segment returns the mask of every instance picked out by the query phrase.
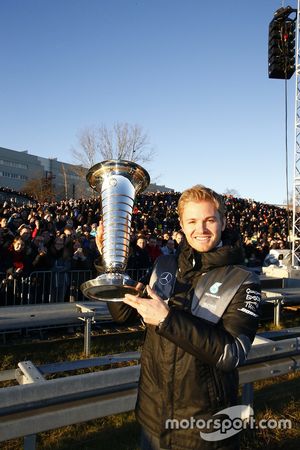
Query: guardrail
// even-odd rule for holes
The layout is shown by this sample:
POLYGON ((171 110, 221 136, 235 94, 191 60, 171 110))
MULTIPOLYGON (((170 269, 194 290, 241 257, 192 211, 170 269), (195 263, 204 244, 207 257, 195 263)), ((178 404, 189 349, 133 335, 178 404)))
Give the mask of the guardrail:
MULTIPOLYGON (((97 276, 94 271, 90 270, 54 271, 35 271, 26 277, 20 277, 8 279, 5 273, 0 273, 0 306, 16 306, 30 304, 73 302, 79 302, 84 300, 84 297, 80 290, 80 285, 84 282, 97 276)), ((127 272, 131 279, 138 280, 146 273, 148 269, 142 268, 140 269, 128 269, 127 272)))
MULTIPOLYGON (((24 450, 35 450, 36 434, 45 431, 60 427, 132 410, 135 404, 140 367, 138 364, 139 356, 138 352, 127 353, 78 361, 49 364, 36 367, 31 361, 20 362, 17 369, 0 372, 0 381, 16 379, 20 385, 1 389, 0 402, 0 442, 19 437, 24 437, 24 450), (101 367, 121 362, 136 363, 128 367, 109 369, 81 375, 71 375, 55 379, 47 380, 47 375, 62 372, 71 372, 79 369, 101 367)), ((243 404, 252 404, 253 398, 252 382, 273 377, 300 370, 300 337, 294 337, 278 341, 273 341, 257 335, 246 363, 239 368, 240 383, 243 387, 243 404)))

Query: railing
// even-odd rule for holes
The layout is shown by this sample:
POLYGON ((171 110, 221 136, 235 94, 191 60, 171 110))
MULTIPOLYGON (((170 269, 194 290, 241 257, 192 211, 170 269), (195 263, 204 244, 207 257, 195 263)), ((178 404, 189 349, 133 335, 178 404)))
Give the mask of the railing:
MULTIPOLYGON (((22 277, 10 279, 6 278, 5 273, 0 273, 0 306, 13 306, 29 304, 57 303, 64 302, 78 302, 83 301, 84 297, 80 290, 80 285, 84 282, 97 276, 92 270, 73 270, 60 272, 50 271, 37 271, 33 272, 27 277, 22 277)), ((137 281, 146 274, 147 269, 131 269, 126 272, 131 278, 137 281)))
MULTIPOLYGON (((97 418, 133 410, 135 405, 140 365, 105 370, 81 375, 71 375, 56 379, 46 380, 47 375, 86 368, 106 366, 121 361, 139 361, 139 352, 133 352, 85 360, 42 365, 37 367, 30 361, 19 362, 17 369, 0 372, 0 381, 16 379, 21 385, 0 389, 0 442, 15 438, 24 436, 24 450, 35 450, 36 433, 97 418)), ((246 364, 239 368, 239 374, 240 382, 243 386, 243 393, 242 404, 251 406, 253 399, 253 392, 251 386, 254 381, 265 379, 293 372, 300 369, 300 338, 298 337, 274 341, 259 336, 253 345, 246 364)))

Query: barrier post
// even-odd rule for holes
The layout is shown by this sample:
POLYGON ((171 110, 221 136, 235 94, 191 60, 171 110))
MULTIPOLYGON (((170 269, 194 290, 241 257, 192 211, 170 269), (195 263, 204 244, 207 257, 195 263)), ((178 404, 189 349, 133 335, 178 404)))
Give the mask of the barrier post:
POLYGON ((24 436, 24 450, 35 450, 36 448, 36 434, 31 434, 33 435, 24 436))
POLYGON ((250 412, 250 408, 253 408, 253 398, 254 396, 253 383, 247 383, 242 386, 242 404, 248 406, 247 412, 244 416, 243 419, 249 420, 251 415, 250 412))
POLYGON ((84 321, 85 325, 84 332, 84 353, 86 357, 90 357, 91 347, 91 327, 92 323, 95 323, 95 313, 96 315, 95 309, 84 306, 85 305, 76 304, 77 309, 80 313, 80 315, 77 319, 84 321))

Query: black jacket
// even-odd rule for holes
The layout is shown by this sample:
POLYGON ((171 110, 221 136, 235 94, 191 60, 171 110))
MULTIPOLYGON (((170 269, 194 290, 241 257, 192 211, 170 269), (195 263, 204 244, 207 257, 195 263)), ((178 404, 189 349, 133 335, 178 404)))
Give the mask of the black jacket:
MULTIPOLYGON (((151 433, 160 437, 161 447, 175 450, 192 449, 208 449, 219 448, 238 449, 237 436, 222 441, 210 442, 202 440, 198 428, 190 429, 166 429, 165 424, 167 419, 188 420, 209 419, 214 414, 227 407, 237 404, 238 384, 238 375, 237 366, 244 361, 254 339, 258 325, 259 315, 260 287, 258 277, 244 268, 237 267, 244 260, 238 241, 233 244, 228 243, 208 253, 196 253, 187 243, 182 250, 177 261, 178 269, 172 295, 168 302, 171 310, 160 328, 148 325, 141 358, 141 371, 136 412, 138 421, 151 433), (225 311, 219 308, 225 302, 225 311)), ((124 304, 113 303, 108 305, 115 320, 122 322, 134 317, 136 311, 124 304)), ((150 283, 162 297, 164 292, 159 291, 159 274, 150 283)), ((154 272, 164 259, 173 257, 163 256, 157 260, 154 272)), ((159 273, 167 274, 163 267, 159 273)))

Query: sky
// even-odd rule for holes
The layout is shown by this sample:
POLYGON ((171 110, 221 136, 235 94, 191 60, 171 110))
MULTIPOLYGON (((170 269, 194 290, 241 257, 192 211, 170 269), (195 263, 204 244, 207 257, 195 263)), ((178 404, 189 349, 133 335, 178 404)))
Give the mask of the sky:
MULTIPOLYGON (((233 190, 242 198, 250 198, 262 202, 280 204, 286 202, 285 81, 268 79, 268 26, 276 10, 282 6, 297 7, 297 1, 267 0, 217 0, 213 1, 195 0, 0 0, 0 146, 70 163, 76 163, 71 149, 78 146, 78 137, 84 128, 103 125, 110 129, 116 122, 138 124, 147 135, 155 156, 150 164, 145 165, 153 181, 179 191, 199 183, 210 187, 221 193, 233 190)), ((288 100, 288 190, 292 191, 294 172, 294 141, 295 75, 287 82, 288 100)))

